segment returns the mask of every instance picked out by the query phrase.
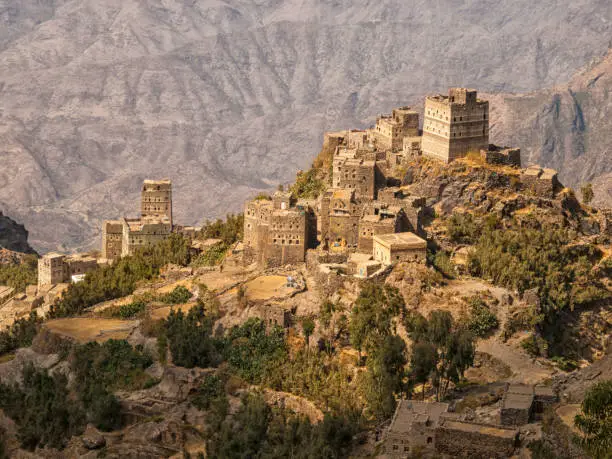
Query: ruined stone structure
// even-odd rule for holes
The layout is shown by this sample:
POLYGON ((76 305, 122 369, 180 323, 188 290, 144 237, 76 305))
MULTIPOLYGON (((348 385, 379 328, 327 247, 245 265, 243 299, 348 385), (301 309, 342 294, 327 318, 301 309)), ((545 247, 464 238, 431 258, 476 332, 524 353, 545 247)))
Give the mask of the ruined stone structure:
POLYGON ((392 115, 382 115, 378 117, 375 127, 368 132, 369 138, 379 150, 402 150, 405 137, 411 137, 418 136, 419 132, 419 116, 417 112, 408 107, 402 107, 393 110, 392 115))
POLYGON ((163 180, 144 180, 141 195, 141 214, 142 218, 167 219, 172 226, 172 188, 170 180, 165 179, 163 180))
POLYGON ((501 426, 480 425, 475 423, 461 421, 450 418, 443 418, 436 430, 435 443, 435 450, 440 453, 452 455, 452 457, 458 457, 482 459, 496 458, 501 459, 512 457, 518 445, 519 432, 515 429, 501 426))
POLYGON ((492 164, 503 165, 520 168, 521 166, 521 154, 519 148, 501 147, 492 144, 485 150, 481 150, 481 156, 487 163, 492 164))
POLYGON ((548 198, 553 198, 556 193, 560 190, 561 186, 558 177, 557 171, 552 169, 542 168, 536 165, 533 165, 521 171, 521 181, 526 188, 532 191, 536 195, 548 198))
POLYGON ((76 255, 68 256, 52 252, 45 255, 38 260, 38 286, 52 285, 71 282, 72 281, 78 281, 80 277, 97 268, 98 264, 95 258, 84 255, 76 255))
POLYGON ((424 263, 426 262, 427 248, 427 241, 410 232, 398 233, 374 236, 373 241, 373 245, 374 259, 384 264, 391 264, 401 262, 411 262, 409 261, 424 263))
POLYGON ((423 155, 448 163, 458 158, 464 157, 471 152, 478 153, 482 150, 487 150, 489 143, 489 106, 488 101, 478 99, 476 91, 463 88, 450 88, 448 96, 440 95, 426 97, 425 106, 422 144, 421 148, 423 155))

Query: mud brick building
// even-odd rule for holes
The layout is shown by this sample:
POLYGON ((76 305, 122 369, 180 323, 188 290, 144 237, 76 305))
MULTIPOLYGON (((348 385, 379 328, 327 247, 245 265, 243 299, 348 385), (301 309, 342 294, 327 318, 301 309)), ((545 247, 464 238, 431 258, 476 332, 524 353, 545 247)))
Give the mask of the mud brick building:
POLYGON ((463 88, 451 88, 448 95, 439 95, 426 97, 425 104, 423 131, 421 150, 423 155, 448 163, 465 156, 471 152, 479 154, 481 150, 488 150, 489 140, 489 105, 488 101, 477 99, 477 91, 463 88))

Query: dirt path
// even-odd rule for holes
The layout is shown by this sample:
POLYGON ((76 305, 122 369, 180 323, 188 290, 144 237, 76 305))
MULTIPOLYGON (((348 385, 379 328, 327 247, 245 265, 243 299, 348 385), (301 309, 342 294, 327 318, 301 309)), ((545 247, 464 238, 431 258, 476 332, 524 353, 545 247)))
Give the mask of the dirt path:
POLYGON ((553 374, 553 370, 534 362, 532 358, 524 352, 505 343, 500 342, 498 337, 492 337, 488 339, 479 341, 477 347, 477 351, 486 353, 498 359, 510 368, 512 375, 505 381, 528 384, 536 384, 550 378, 553 374))

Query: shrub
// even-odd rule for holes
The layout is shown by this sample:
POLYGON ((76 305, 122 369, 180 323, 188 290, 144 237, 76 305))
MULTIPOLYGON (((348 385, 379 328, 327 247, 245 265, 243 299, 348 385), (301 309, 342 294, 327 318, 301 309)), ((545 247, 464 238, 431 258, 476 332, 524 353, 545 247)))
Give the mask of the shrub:
POLYGON ((243 235, 244 218, 243 214, 228 214, 225 221, 218 219, 214 222, 207 222, 200 233, 199 238, 202 239, 221 239, 225 245, 230 245, 242 239, 243 235))
POLYGON ((199 255, 193 260, 191 265, 194 267, 215 266, 221 263, 224 259, 228 249, 228 245, 222 242, 209 248, 205 251, 199 255))
POLYGON ((241 326, 237 326, 231 329, 225 341, 225 358, 235 372, 244 379, 252 383, 260 383, 263 377, 287 359, 287 350, 283 328, 275 327, 266 334, 266 324, 259 319, 253 318, 248 320, 241 326))
POLYGON ((435 268, 447 278, 450 279, 454 279, 456 275, 456 271, 455 266, 448 255, 445 251, 439 251, 432 257, 430 257, 431 262, 435 268))
POLYGON ((0 264, 0 285, 4 285, 15 288, 16 291, 21 292, 25 291, 27 285, 37 285, 37 255, 25 255, 20 264, 0 264))
POLYGON ((183 304, 188 302, 193 295, 185 286, 179 285, 172 290, 174 291, 164 295, 159 299, 163 302, 169 304, 183 304))
POLYGON ((307 171, 298 175, 295 183, 290 187, 290 191, 296 199, 315 199, 325 190, 326 186, 323 180, 319 178, 319 170, 315 168, 312 168, 307 171))
POLYGON ((142 301, 136 301, 131 303, 123 305, 118 306, 111 311, 111 316, 118 317, 122 319, 129 319, 134 317, 145 311, 146 307, 146 303, 142 301))
POLYGON ((31 312, 27 319, 22 318, 17 320, 9 327, 4 331, 0 331, 0 355, 10 352, 22 347, 27 347, 31 345, 34 338, 38 332, 42 319, 38 317, 37 312, 31 312))
POLYGON ((178 234, 172 234, 169 238, 156 245, 138 250, 134 255, 123 258, 111 266, 101 267, 87 274, 84 281, 71 285, 52 306, 49 314, 52 318, 63 317, 79 314, 88 308, 98 303, 126 296, 134 292, 137 282, 154 278, 159 275, 159 271, 161 267, 170 263, 185 266, 190 262, 190 241, 178 234))
POLYGON ((470 315, 468 321, 468 328, 476 337, 486 337, 495 329, 499 326, 499 322, 495 314, 490 309, 482 299, 476 296, 469 299, 470 315))

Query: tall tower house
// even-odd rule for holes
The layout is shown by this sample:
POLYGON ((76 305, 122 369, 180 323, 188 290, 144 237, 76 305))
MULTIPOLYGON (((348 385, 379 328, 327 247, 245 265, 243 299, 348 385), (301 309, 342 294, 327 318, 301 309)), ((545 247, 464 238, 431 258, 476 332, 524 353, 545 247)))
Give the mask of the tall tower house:
POLYGON ((448 163, 458 158, 464 157, 471 152, 479 153, 481 149, 487 149, 489 144, 489 101, 477 99, 477 91, 463 88, 450 88, 448 96, 440 95, 427 97, 425 103, 424 121, 422 143, 422 154, 448 163))
POLYGON ((162 219, 166 217, 172 226, 172 188, 170 180, 145 180, 143 184, 141 198, 141 214, 142 218, 157 218, 162 219))

